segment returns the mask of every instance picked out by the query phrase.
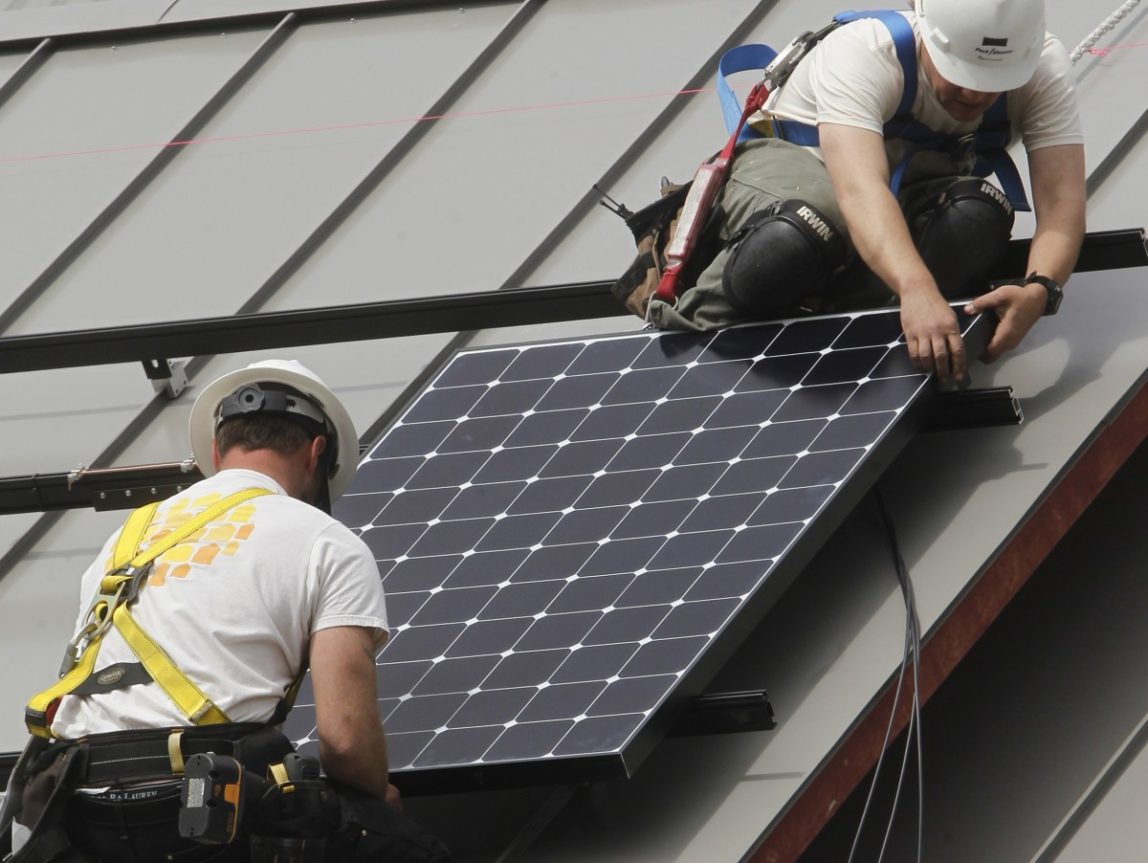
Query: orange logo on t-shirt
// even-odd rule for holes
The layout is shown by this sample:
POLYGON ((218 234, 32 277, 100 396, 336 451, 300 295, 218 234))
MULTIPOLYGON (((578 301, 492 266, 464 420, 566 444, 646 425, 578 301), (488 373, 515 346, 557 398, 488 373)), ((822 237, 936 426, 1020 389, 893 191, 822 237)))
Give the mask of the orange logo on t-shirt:
MULTIPOLYGON (((255 511, 252 501, 248 501, 232 508, 220 518, 194 533, 158 558, 148 579, 148 585, 155 587, 162 586, 168 578, 185 578, 197 568, 208 567, 219 555, 232 556, 238 552, 243 541, 249 538, 256 526, 250 521, 255 511)), ((180 528, 208 507, 221 499, 222 495, 215 493, 190 501, 185 499, 176 501, 162 513, 162 521, 152 522, 143 549, 180 528)))

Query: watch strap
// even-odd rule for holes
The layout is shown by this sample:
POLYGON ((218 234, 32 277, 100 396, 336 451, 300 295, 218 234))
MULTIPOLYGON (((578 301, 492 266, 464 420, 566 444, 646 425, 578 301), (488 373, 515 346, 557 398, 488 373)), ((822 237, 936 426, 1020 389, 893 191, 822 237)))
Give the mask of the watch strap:
POLYGON ((1047 293, 1045 310, 1042 315, 1047 316, 1057 314, 1063 298, 1063 289, 1057 281, 1034 271, 1025 278, 1023 284, 1037 283, 1043 286, 1047 293))

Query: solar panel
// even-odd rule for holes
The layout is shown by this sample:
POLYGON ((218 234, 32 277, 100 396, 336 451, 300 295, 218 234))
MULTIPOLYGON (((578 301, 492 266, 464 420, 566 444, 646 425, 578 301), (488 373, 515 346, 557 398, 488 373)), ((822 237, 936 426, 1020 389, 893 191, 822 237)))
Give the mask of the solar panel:
MULTIPOLYGON (((458 352, 373 447, 335 513, 375 551, 387 593, 393 636, 378 660, 379 689, 393 772, 405 792, 506 783, 559 781, 628 774, 726 659, 913 432, 928 379, 908 363, 896 309, 771 323, 700 334, 654 332, 458 352)), ((314 712, 305 690, 286 728, 305 750, 314 746, 314 712)), ((973 357, 987 324, 960 317, 973 357)))

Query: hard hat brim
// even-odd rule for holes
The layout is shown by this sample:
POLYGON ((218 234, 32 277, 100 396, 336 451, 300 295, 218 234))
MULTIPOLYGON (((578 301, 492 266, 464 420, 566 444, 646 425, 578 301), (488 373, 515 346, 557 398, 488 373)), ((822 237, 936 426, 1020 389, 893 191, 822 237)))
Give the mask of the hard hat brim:
POLYGON ((1001 93, 1021 88, 1031 80, 1040 63, 1040 50, 1030 50, 1030 56, 1023 61, 997 66, 987 63, 972 63, 955 58, 950 54, 933 45, 929 38, 923 38, 922 43, 938 73, 947 81, 959 87, 985 93, 1001 93))
POLYGON ((316 400, 334 427, 339 447, 337 467, 329 479, 330 498, 333 502, 345 492, 357 470, 359 459, 358 436, 349 414, 332 391, 314 378, 288 369, 269 366, 259 366, 235 370, 213 381, 200 393, 192 407, 189 419, 189 435, 192 451, 204 476, 213 476, 216 472, 212 460, 216 412, 221 401, 240 387, 255 383, 276 383, 289 386, 316 400))

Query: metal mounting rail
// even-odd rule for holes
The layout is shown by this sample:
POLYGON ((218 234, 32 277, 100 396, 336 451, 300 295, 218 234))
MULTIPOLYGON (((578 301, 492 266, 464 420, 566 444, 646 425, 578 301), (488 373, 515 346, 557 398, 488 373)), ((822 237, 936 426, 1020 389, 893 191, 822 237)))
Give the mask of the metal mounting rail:
MULTIPOLYGON (((610 282, 588 282, 305 309, 8 337, 0 339, 0 373, 54 369, 131 362, 151 363, 172 358, 407 336, 608 317, 626 313, 609 292, 610 282)), ((1148 249, 1142 228, 1087 234, 1076 271, 1111 269, 1148 265, 1148 249)), ((1023 274, 1029 240, 1013 241, 1000 277, 1023 274)))
POLYGON ((0 373, 162 360, 169 358, 376 339, 614 316, 625 312, 609 291, 609 282, 585 283, 421 298, 94 329, 0 338, 0 373))

